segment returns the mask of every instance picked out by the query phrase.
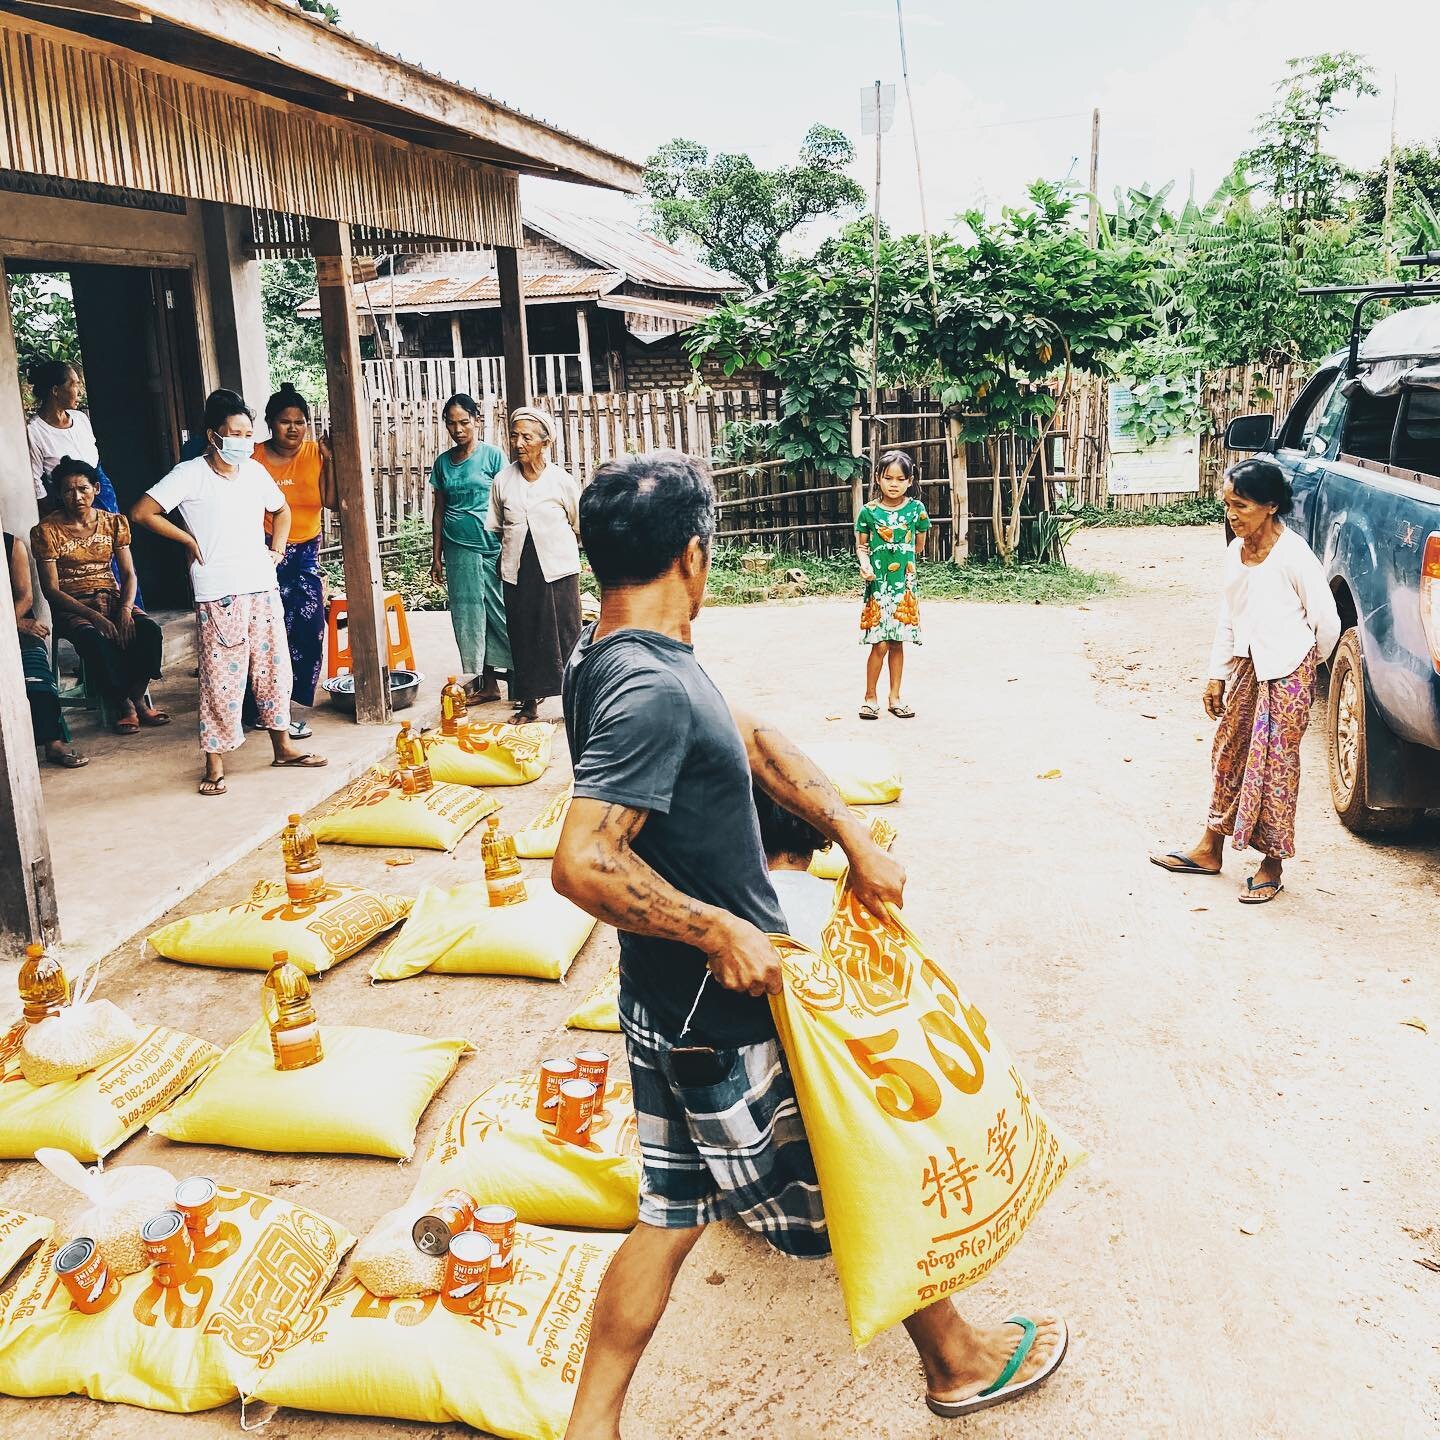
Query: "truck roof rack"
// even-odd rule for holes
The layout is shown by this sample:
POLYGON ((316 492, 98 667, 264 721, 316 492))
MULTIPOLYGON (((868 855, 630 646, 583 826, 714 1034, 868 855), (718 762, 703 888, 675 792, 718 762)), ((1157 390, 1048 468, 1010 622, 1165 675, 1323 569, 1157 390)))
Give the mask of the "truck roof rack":
POLYGON ((1366 305, 1377 299, 1440 296, 1440 280, 1428 280, 1424 278, 1426 268, 1440 265, 1440 251, 1401 257, 1399 265, 1417 269, 1420 278, 1409 281, 1386 281, 1360 285, 1329 285, 1300 287, 1298 294, 1309 296, 1348 294, 1359 296, 1352 317, 1346 377, 1351 379, 1358 373, 1362 314, 1366 305))

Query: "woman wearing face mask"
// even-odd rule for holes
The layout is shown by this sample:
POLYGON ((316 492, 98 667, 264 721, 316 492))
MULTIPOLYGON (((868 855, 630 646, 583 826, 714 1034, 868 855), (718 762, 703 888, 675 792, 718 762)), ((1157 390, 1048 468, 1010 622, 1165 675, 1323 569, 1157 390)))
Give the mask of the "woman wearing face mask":
POLYGON ((518 699, 518 720, 535 721, 540 699, 560 694, 564 667, 577 641, 581 627, 578 530, 579 487, 570 474, 547 459, 554 436, 553 421, 544 411, 524 406, 511 411, 511 443, 516 459, 494 478, 487 527, 501 536, 500 566, 512 659, 511 691, 518 699))
POLYGON ((260 725, 270 732, 274 766, 321 766, 325 758, 295 750, 289 732, 292 673, 276 570, 283 560, 291 523, 290 510, 273 478, 254 458, 253 415, 237 392, 221 390, 209 395, 204 412, 208 447, 204 455, 182 462, 138 500, 131 512, 132 521, 181 545, 188 553, 199 626, 200 738, 206 766, 199 793, 214 797, 225 793, 224 754, 243 744, 242 707, 248 682, 254 695, 260 725), (267 512, 274 518, 267 548, 264 521, 267 512), (165 512, 179 513, 187 529, 174 523, 165 512))

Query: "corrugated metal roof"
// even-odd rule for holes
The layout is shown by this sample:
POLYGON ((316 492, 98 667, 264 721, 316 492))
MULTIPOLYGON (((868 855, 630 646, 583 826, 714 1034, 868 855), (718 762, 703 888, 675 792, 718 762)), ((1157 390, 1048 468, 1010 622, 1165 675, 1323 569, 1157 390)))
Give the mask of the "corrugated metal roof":
POLYGON ((552 210, 526 202, 523 206, 522 223, 601 266, 622 271, 633 281, 669 288, 718 292, 742 292, 747 288, 742 282, 710 267, 648 233, 621 220, 552 210))
MULTIPOLYGON (((395 276, 385 276, 354 287, 356 310, 363 314, 372 309, 378 314, 385 312, 443 311, 469 306, 494 306, 499 304, 498 279, 494 273, 446 274, 442 272, 404 272, 395 276)), ((625 275, 615 271, 595 270, 546 273, 523 276, 526 301, 550 299, 597 299, 624 284, 625 275)), ((296 309, 299 316, 311 317, 319 315, 318 297, 311 296, 296 309)))

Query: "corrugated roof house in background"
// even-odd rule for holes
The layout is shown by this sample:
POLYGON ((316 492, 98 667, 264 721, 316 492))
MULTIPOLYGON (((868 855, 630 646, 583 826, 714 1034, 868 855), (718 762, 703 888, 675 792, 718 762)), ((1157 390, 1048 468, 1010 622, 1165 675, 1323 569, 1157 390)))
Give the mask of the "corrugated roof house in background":
MULTIPOLYGON (((684 385, 692 372, 681 338, 701 317, 745 291, 744 284, 622 220, 529 206, 524 210, 521 256, 534 385, 541 395, 684 385)), ((499 290, 491 259, 486 253, 396 255, 380 277, 354 288, 373 386, 421 398, 436 384, 437 366, 406 367, 405 360, 448 360, 441 382, 479 394, 498 390, 497 364, 500 353, 499 290)), ((319 314, 313 299, 300 307, 301 316, 319 314)))

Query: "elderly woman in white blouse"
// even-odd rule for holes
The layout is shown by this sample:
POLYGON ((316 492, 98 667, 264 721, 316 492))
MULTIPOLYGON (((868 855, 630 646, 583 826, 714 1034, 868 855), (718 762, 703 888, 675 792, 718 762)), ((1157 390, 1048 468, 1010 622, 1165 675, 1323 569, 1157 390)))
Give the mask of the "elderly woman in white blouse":
POLYGON ((1289 481, 1275 462, 1259 458, 1241 462, 1228 472, 1223 493, 1226 515, 1235 536, 1226 553, 1223 594, 1204 702, 1207 715, 1220 721, 1212 751, 1213 792, 1204 835, 1192 849, 1149 857, 1159 867, 1178 874, 1216 874, 1222 869, 1224 838, 1231 834, 1235 849, 1257 849, 1264 858, 1237 898, 1244 904, 1262 904, 1274 899, 1283 887, 1283 861, 1295 854, 1295 819, 1300 777, 1300 746, 1314 700, 1316 668, 1333 653, 1342 627, 1321 565, 1304 540, 1282 523, 1292 504, 1289 481))
POLYGON ((496 475, 492 483, 487 528, 501 536, 499 564, 512 657, 509 688, 521 721, 536 720, 540 700, 560 694, 564 667, 578 639, 581 626, 578 525, 579 486, 569 473, 548 459, 554 436, 553 421, 543 410, 520 406, 510 413, 510 439, 515 460, 496 475))

